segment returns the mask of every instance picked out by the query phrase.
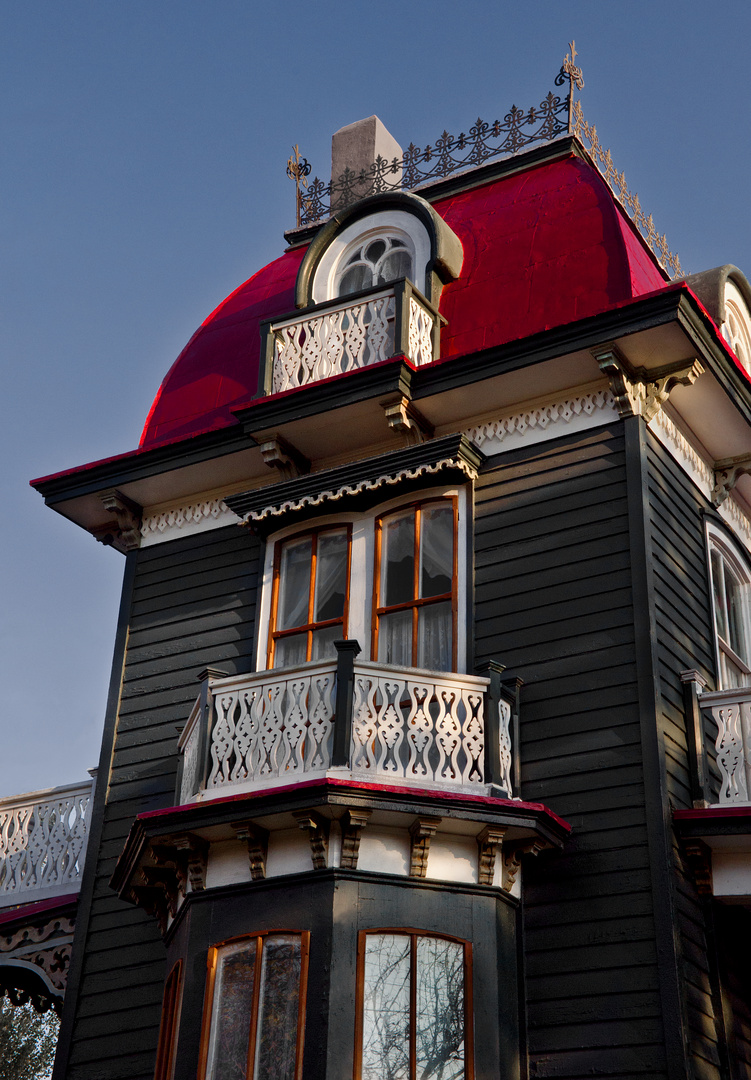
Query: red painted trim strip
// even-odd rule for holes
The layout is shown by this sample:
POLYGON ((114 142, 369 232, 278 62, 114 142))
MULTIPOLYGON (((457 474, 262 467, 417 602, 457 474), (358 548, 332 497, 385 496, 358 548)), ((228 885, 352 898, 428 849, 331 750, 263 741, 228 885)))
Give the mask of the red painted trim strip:
POLYGON ((674 819, 680 821, 707 821, 734 818, 751 818, 751 806, 716 807, 678 810, 674 810, 674 819))
POLYGON ((446 795, 443 791, 393 785, 384 785, 333 778, 320 778, 313 780, 257 791, 240 793, 206 801, 186 804, 142 813, 137 816, 137 820, 143 821, 171 814, 188 812, 204 806, 220 805, 268 796, 278 796, 290 792, 327 786, 361 790, 374 793, 385 792, 404 796, 445 797, 453 802, 507 808, 511 810, 531 811, 549 817, 567 832, 571 832, 571 825, 543 804, 511 799, 503 799, 457 792, 446 795))
POLYGON ((70 893, 34 903, 15 907, 0 915, 0 925, 32 917, 38 914, 78 903, 78 893, 70 893))

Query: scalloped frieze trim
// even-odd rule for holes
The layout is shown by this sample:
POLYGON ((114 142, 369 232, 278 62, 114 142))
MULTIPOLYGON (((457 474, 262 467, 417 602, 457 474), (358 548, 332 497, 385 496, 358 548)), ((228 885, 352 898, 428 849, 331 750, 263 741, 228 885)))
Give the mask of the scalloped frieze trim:
MULTIPOLYGON (((660 409, 648 426, 710 502, 714 483, 714 473, 711 465, 706 462, 680 431, 664 409, 660 409)), ((751 520, 731 494, 717 509, 719 514, 730 526, 747 549, 751 552, 751 520)))
POLYGON ((561 401, 548 403, 477 425, 464 432, 486 455, 507 451, 525 443, 543 441, 558 437, 564 428, 568 430, 584 430, 618 418, 614 397, 610 389, 601 389, 561 401))
POLYGON ((171 508, 152 515, 145 516, 141 524, 142 548, 155 544, 232 524, 237 524, 239 520, 220 497, 204 500, 188 505, 171 508))
POLYGON ((259 511, 251 511, 246 516, 245 521, 259 522, 271 517, 278 517, 288 512, 301 510, 308 507, 316 507, 325 502, 337 500, 345 496, 357 495, 364 491, 375 490, 383 486, 394 485, 404 480, 413 480, 425 475, 435 474, 446 468, 458 468, 470 479, 476 479, 477 471, 460 457, 442 459, 437 462, 423 465, 410 469, 403 469, 391 474, 384 474, 373 479, 366 479, 352 485, 343 485, 337 489, 325 490, 314 495, 306 495, 294 500, 288 500, 278 505, 268 506, 259 511))

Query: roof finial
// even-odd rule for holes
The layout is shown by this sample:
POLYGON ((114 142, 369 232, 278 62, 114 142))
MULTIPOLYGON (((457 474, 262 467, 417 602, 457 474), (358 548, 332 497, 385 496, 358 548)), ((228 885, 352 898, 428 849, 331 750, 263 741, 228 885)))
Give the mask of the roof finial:
POLYGON ((570 51, 565 57, 559 73, 555 79, 555 85, 562 86, 565 81, 569 81, 568 102, 568 133, 573 134, 573 120, 574 86, 581 91, 584 85, 582 69, 575 65, 576 51, 573 39, 569 44, 570 51))
POLYGON ((306 158, 301 158, 299 152, 299 148, 296 143, 293 148, 293 155, 288 159, 287 168, 287 175, 296 182, 296 223, 299 228, 301 223, 303 199, 302 189, 308 187, 306 177, 311 173, 311 166, 306 158))

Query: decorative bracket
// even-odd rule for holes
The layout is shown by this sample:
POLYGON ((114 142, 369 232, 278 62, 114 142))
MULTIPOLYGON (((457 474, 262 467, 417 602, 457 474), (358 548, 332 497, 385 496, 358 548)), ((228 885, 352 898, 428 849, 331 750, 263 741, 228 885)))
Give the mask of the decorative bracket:
POLYGON ((92 529, 93 534, 98 541, 106 545, 111 546, 124 553, 137 549, 140 545, 142 508, 114 488, 99 495, 105 510, 115 517, 115 521, 92 529))
POLYGON ((357 869, 361 831, 366 825, 373 811, 367 810, 354 810, 350 809, 346 813, 342 822, 342 846, 340 868, 353 870, 357 869))
POLYGON ((268 831, 248 822, 236 822, 231 824, 239 841, 245 843, 247 847, 251 880, 263 880, 266 875, 266 861, 268 846, 268 831))
POLYGON ((327 865, 327 835, 326 822, 317 815, 308 811, 294 811, 293 816, 297 821, 300 829, 307 832, 310 845, 312 862, 315 869, 325 869, 327 865))
POLYGON ((192 834, 185 834, 174 838, 175 849, 185 857, 187 868, 187 877, 191 892, 201 892, 205 890, 206 882, 206 871, 209 845, 207 841, 192 834))
POLYGON ((410 869, 409 876, 416 878, 425 878, 427 874, 427 865, 431 839, 435 834, 443 818, 437 817, 418 817, 411 825, 409 831, 411 839, 410 869))
POLYGON ((713 897, 712 863, 711 850, 705 842, 697 839, 684 841, 685 854, 693 875, 698 894, 702 897, 713 897))
POLYGON ((603 374, 608 377, 620 417, 642 416, 647 424, 664 405, 673 389, 678 385, 691 386, 705 370, 697 358, 690 363, 682 362, 650 370, 640 367, 633 367, 626 359, 615 344, 611 343, 591 351, 603 374))
POLYGON ((310 462, 283 438, 278 434, 260 443, 261 455, 266 465, 279 471, 282 479, 291 480, 310 471, 310 462))
POLYGON ((751 454, 714 461, 714 485, 711 497, 711 501, 715 507, 719 507, 726 499, 742 475, 751 474, 751 454))
POLYGON ((540 838, 534 838, 513 845, 504 850, 503 865, 503 875, 502 888, 507 892, 511 891, 516 881, 521 864, 522 857, 527 854, 536 855, 552 846, 549 842, 540 838))
POLYGON ((493 885, 495 869, 497 855, 502 849, 502 844, 506 831, 506 827, 499 828, 488 826, 477 837, 479 856, 478 883, 482 885, 493 885))
POLYGON ((387 422, 392 431, 405 437, 407 445, 418 445, 434 435, 434 428, 421 414, 406 395, 397 395, 381 402, 387 422))

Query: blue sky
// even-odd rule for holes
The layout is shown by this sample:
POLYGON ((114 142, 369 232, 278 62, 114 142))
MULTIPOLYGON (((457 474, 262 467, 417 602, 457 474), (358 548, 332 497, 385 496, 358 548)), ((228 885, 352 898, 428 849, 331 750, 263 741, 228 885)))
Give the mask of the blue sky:
POLYGON ((160 380, 197 325, 232 289, 283 250, 283 230, 294 224, 294 189, 285 175, 286 160, 295 141, 318 174, 328 179, 331 132, 376 112, 402 145, 431 142, 445 129, 456 134, 480 116, 491 122, 511 107, 537 104, 552 86, 571 37, 575 38, 586 86, 580 95, 585 113, 687 270, 697 271, 731 261, 751 275, 748 115, 751 6, 746 2, 572 0, 531 4, 382 0, 378 4, 280 3, 273 7, 234 0, 55 0, 6 3, 2 4, 0 140, 2 287, 0 306, 4 396, 0 648, 3 690, 0 796, 85 778, 98 755, 124 559, 43 506, 28 479, 134 448, 160 380))

